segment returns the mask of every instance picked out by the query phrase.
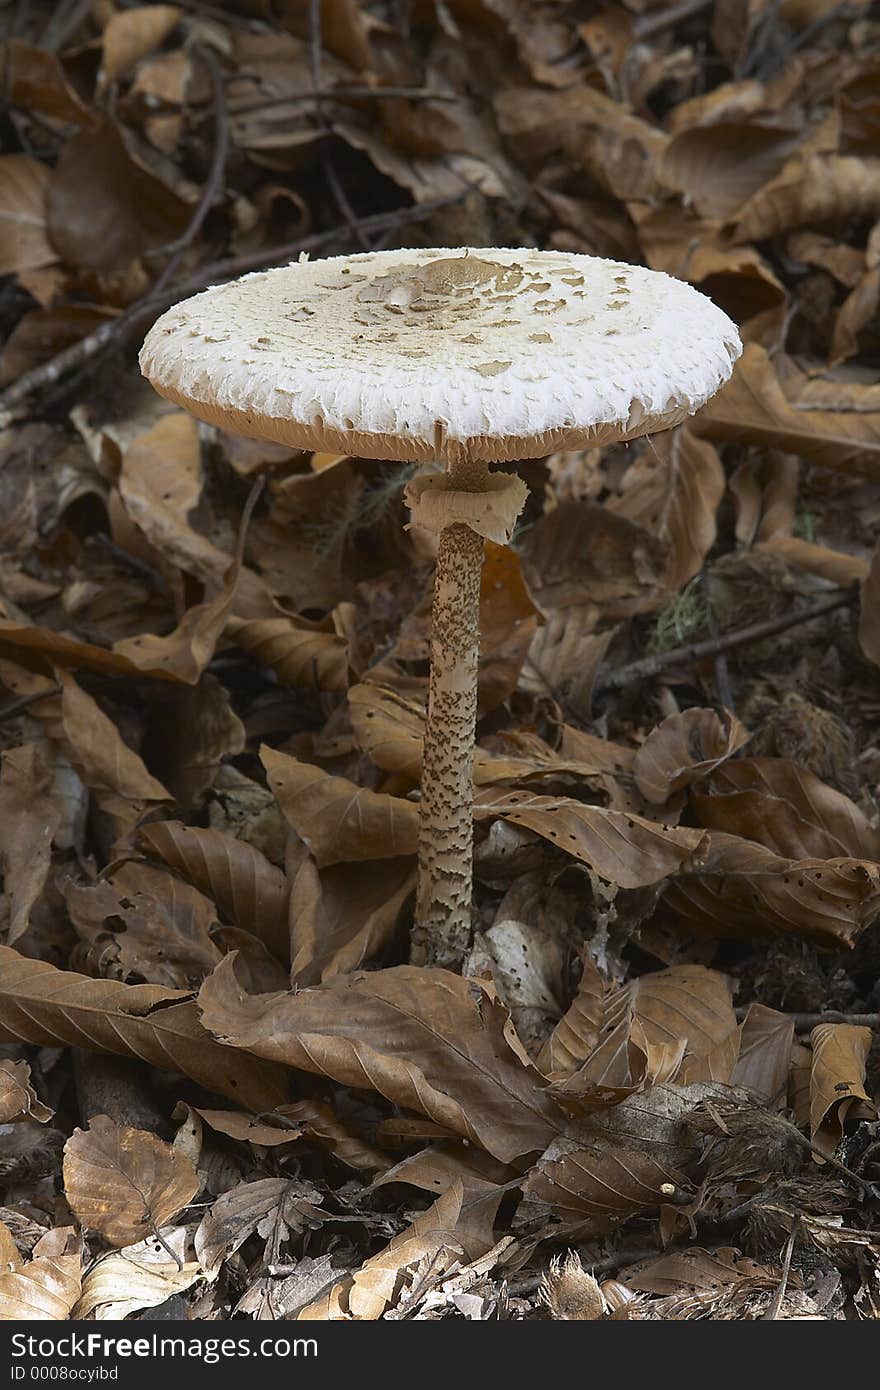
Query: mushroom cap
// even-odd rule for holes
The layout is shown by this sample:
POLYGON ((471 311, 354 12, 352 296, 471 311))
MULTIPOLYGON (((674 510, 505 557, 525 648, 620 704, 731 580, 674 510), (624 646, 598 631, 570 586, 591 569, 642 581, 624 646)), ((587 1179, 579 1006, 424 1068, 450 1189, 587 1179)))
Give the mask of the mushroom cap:
POLYGON ((140 357, 141 369, 160 393, 202 419, 238 433, 298 447, 404 461, 512 460, 638 436, 669 428, 699 409, 727 379, 742 348, 735 324, 709 299, 681 280, 626 263, 563 252, 492 248, 395 250, 292 263, 209 289, 165 312, 147 335, 140 357))

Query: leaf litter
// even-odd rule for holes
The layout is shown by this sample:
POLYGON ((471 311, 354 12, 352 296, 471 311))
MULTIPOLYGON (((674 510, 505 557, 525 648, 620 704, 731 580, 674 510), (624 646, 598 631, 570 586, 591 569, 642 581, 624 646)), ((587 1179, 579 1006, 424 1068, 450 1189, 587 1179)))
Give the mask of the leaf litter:
POLYGON ((880 28, 868 5, 607 5, 584 17, 535 5, 458 6, 411 31, 382 4, 325 1, 318 33, 303 6, 228 5, 204 19, 173 5, 78 10, 61 23, 44 2, 20 7, 1 49, 11 139, 0 161, 0 688, 0 1317, 53 1320, 175 1316, 321 1320, 843 1319, 880 1317, 880 927, 880 549, 877 98, 880 28), (528 244, 636 261, 689 280, 736 318, 747 347, 729 383, 691 422, 654 439, 521 463, 530 498, 511 548, 489 544, 483 578, 473 934, 440 968, 410 958, 433 556, 428 533, 404 529, 407 468, 238 440, 153 399, 137 378, 132 349, 162 307, 206 285, 298 255, 384 246, 528 244))

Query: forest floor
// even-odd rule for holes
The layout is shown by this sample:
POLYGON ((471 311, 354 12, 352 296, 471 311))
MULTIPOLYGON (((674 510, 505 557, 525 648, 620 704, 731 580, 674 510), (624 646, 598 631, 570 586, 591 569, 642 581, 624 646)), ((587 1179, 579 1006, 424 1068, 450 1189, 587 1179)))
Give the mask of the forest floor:
POLYGON ((880 242, 880 25, 867 4, 789 0, 557 5, 528 0, 440 0, 426 7, 338 0, 132 6, 0 4, 9 36, 0 48, 0 751, 0 1317, 252 1319, 880 1318, 880 242), (689 424, 647 440, 521 462, 530 497, 510 548, 488 544, 483 586, 473 938, 429 965, 409 959, 433 554, 430 536, 406 528, 408 467, 242 441, 161 402, 139 376, 135 351, 159 311, 206 285, 297 257, 381 248, 537 246, 643 264, 690 281, 736 319, 746 347, 730 382, 689 424))

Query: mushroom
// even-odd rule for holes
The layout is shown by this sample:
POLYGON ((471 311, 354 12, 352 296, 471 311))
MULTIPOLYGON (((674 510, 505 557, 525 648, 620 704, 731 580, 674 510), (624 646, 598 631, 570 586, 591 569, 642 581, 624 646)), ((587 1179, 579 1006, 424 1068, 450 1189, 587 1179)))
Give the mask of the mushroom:
POLYGON ((486 250, 398 250, 298 262, 209 289, 165 313, 148 334, 140 358, 142 370, 161 394, 206 421, 242 434, 308 449, 394 460, 443 463, 446 471, 417 476, 406 487, 413 523, 438 535, 432 622, 431 665, 422 772, 418 889, 413 959, 446 962, 459 958, 471 931, 473 759, 477 698, 480 578, 485 538, 507 543, 527 493, 517 475, 490 471, 487 465, 627 439, 672 427, 700 408, 728 378, 742 346, 735 325, 710 299, 667 275, 619 262, 562 252, 494 248, 486 250))

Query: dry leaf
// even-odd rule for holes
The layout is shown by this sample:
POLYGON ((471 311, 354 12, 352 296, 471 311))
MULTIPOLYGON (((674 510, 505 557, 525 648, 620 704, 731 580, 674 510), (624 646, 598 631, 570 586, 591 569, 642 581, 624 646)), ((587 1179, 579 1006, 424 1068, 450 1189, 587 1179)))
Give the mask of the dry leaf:
POLYGON ((757 928, 807 937, 827 946, 851 946, 880 913, 880 869, 877 864, 849 858, 791 860, 779 856, 761 845, 715 830, 709 834, 709 856, 697 874, 684 873, 666 889, 662 902, 694 930, 748 938, 753 937, 757 928))
POLYGON ((720 718, 713 710, 693 708, 668 717, 650 733, 637 752, 633 765, 633 772, 638 789, 646 799, 657 804, 664 804, 673 793, 706 776, 747 742, 750 735, 733 714, 725 710, 720 718))
POLYGON ((602 878, 623 888, 635 888, 658 882, 671 874, 680 873, 702 862, 707 845, 702 832, 682 827, 664 826, 641 817, 582 803, 566 797, 537 796, 526 792, 492 792, 478 793, 474 816, 479 820, 498 817, 533 831, 590 867, 602 878))
POLYGON ((196 1008, 189 993, 148 985, 129 985, 94 979, 29 959, 8 948, 0 946, 0 1037, 53 1047, 69 1045, 141 1059, 165 1071, 183 1072, 205 1088, 259 1112, 271 1109, 287 1097, 286 1079, 280 1072, 235 1051, 217 1045, 199 1023, 196 1008))
POLYGON ((259 850, 244 841, 214 830, 186 826, 175 820, 150 823, 139 831, 140 843, 209 896, 216 904, 223 919, 257 936, 280 961, 285 962, 290 956, 288 918, 290 887, 284 873, 273 865, 259 850))
POLYGON ((292 965, 290 973, 295 984, 305 987, 357 969, 391 942, 405 906, 416 889, 416 868, 410 856, 361 864, 355 872, 346 864, 319 869, 309 855, 299 866, 291 891, 290 925, 292 965))
POLYGON ((758 1003, 752 1003, 741 1026, 739 1053, 731 1080, 734 1085, 747 1088, 764 1098, 774 1108, 784 1103, 795 1031, 794 1019, 758 1003))
POLYGON ((151 1237, 101 1257, 90 1268, 83 1281, 82 1294, 72 1313, 74 1320, 121 1320, 142 1309, 160 1306, 174 1295, 190 1288, 197 1282, 210 1280, 214 1275, 193 1258, 190 1234, 185 1227, 177 1227, 162 1231, 163 1244, 151 1237))
POLYGON ((290 994, 247 996, 237 983, 231 961, 226 958, 199 992, 203 1021, 214 1035, 250 1052, 357 1087, 375 1089, 396 1104, 424 1115, 506 1161, 547 1145, 554 1133, 565 1127, 564 1118, 541 1088, 542 1078, 519 1059, 504 1039, 505 1011, 483 999, 473 983, 444 970, 405 966, 335 977, 323 985, 290 994))
POLYGON ((0 1270, 0 1321, 63 1321, 68 1319, 80 1295, 82 1262, 81 1243, 71 1227, 59 1227, 46 1233, 34 1248, 33 1257, 27 1264, 20 1264, 18 1268, 0 1270))
POLYGON ((99 77, 99 85, 106 86, 116 81, 160 45, 176 26, 182 12, 176 6, 156 4, 141 6, 112 13, 102 35, 103 59, 99 77))
POLYGON ((0 1063, 0 1124, 8 1124, 22 1118, 30 1118, 40 1123, 45 1123, 52 1118, 53 1112, 39 1100, 30 1082, 30 1068, 26 1062, 3 1059, 0 1063))
POLYGON ((695 417, 692 428, 707 438, 725 441, 742 440, 754 445, 779 448, 799 455, 825 467, 870 477, 880 476, 880 411, 850 412, 801 408, 784 395, 774 367, 764 349, 755 344, 747 344, 730 380, 695 417))
POLYGON ((324 625, 308 623, 305 619, 285 618, 266 619, 231 619, 227 625, 227 635, 257 662, 274 670, 281 684, 333 692, 344 691, 348 684, 348 642, 324 625))
POLYGON ((464 1192, 461 1183, 455 1183, 425 1212, 421 1214, 382 1251, 367 1261, 361 1268, 338 1283, 331 1290, 298 1313, 298 1320, 378 1320, 395 1301, 407 1269, 417 1263, 430 1261, 431 1269, 441 1273, 460 1257, 463 1249, 455 1237, 456 1224, 460 1216, 464 1192))
POLYGON ((119 1126, 104 1114, 91 1117, 88 1130, 76 1129, 64 1148, 64 1191, 69 1205, 84 1226, 96 1231, 116 1247, 126 1246, 169 1223, 198 1193, 201 1183, 189 1159, 147 1131, 119 1126))
POLYGON ((813 1049, 810 1082, 810 1132, 815 1146, 826 1155, 832 1154, 844 1132, 848 1113, 860 1102, 866 1102, 873 1116, 874 1110, 871 1098, 865 1090, 865 1067, 872 1040, 871 1029, 852 1025, 828 1023, 819 1025, 812 1030, 811 1039, 813 1049))
POLYGON ((264 745, 261 755, 270 786, 288 823, 309 847, 319 868, 334 864, 393 857, 415 853, 418 836, 418 810, 415 804, 390 795, 372 792, 264 745))

